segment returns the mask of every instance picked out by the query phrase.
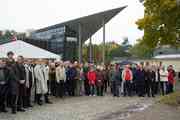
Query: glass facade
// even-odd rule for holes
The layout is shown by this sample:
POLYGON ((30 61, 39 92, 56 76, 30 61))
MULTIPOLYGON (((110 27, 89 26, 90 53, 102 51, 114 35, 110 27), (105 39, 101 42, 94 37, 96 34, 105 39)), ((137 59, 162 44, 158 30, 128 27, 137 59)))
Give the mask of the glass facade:
POLYGON ((75 60, 77 57, 77 33, 69 28, 68 26, 62 26, 64 27, 52 28, 54 29, 49 29, 42 31, 37 31, 33 33, 32 34, 31 38, 35 40, 41 41, 42 43, 44 42, 48 43, 47 44, 45 48, 47 50, 62 56, 63 60, 75 60))

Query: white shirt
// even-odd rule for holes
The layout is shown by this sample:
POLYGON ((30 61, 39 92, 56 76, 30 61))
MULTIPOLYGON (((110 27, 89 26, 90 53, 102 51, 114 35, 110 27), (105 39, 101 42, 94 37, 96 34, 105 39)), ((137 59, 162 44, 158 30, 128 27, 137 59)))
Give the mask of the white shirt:
POLYGON ((158 72, 160 72, 160 81, 163 82, 167 82, 168 80, 167 76, 168 78, 168 72, 167 71, 163 71, 162 69, 158 72))

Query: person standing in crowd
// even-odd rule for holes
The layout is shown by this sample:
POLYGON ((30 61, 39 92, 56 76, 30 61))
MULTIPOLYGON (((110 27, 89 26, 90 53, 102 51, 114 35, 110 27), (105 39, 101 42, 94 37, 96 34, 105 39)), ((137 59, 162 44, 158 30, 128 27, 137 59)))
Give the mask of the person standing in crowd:
POLYGON ((49 104, 51 104, 51 102, 49 101, 47 93, 48 93, 47 82, 47 78, 45 74, 48 74, 47 69, 43 61, 42 60, 38 60, 37 64, 34 69, 36 81, 36 90, 37 102, 40 106, 41 105, 43 104, 41 98, 43 94, 45 97, 45 102, 49 104))
POLYGON ((136 95, 137 91, 136 86, 136 80, 135 82, 136 78, 136 74, 135 76, 136 70, 136 64, 133 64, 131 68, 133 76, 132 89, 132 95, 136 95))
POLYGON ((44 75, 43 73, 44 77, 44 83, 45 87, 47 90, 44 95, 45 103, 49 104, 53 104, 52 103, 49 99, 48 88, 49 74, 49 65, 48 60, 44 60, 42 65, 43 67, 43 71, 44 75))
POLYGON ((126 65, 124 70, 122 72, 122 79, 124 82, 124 96, 129 95, 127 96, 131 96, 131 91, 132 93, 131 88, 131 87, 133 76, 132 72, 130 68, 130 65, 126 65))
MULTIPOLYGON (((64 91, 65 95, 68 95, 69 93, 69 84, 70 86, 68 78, 68 72, 70 67, 68 66, 70 66, 70 62, 69 61, 65 61, 64 64, 64 66, 66 74, 66 78, 64 86, 65 88, 65 93, 64 91)), ((58 65, 57 66, 58 68, 58 65)))
POLYGON ((168 70, 168 92, 166 93, 170 94, 168 93, 173 93, 174 89, 175 79, 176 74, 174 70, 172 65, 169 65, 168 70))
POLYGON ((114 95, 112 96, 116 96, 116 91, 115 93, 116 89, 116 69, 114 65, 112 64, 110 65, 109 78, 110 82, 111 86, 110 84, 111 88, 111 93, 114 95))
POLYGON ((160 72, 160 83, 161 91, 162 95, 165 95, 167 92, 168 76, 168 71, 164 68, 166 67, 160 67, 159 74, 160 72))
POLYGON ((135 82, 137 91, 137 95, 140 97, 144 97, 145 93, 145 72, 142 65, 140 64, 141 65, 137 65, 135 75, 135 82))
POLYGON ((26 77, 25 81, 26 93, 25 104, 24 102, 25 106, 24 104, 25 109, 27 107, 32 107, 32 96, 34 96, 35 89, 34 80, 34 69, 32 65, 31 66, 32 61, 31 60, 27 60, 24 66, 25 66, 26 77))
POLYGON ((75 96, 76 80, 75 82, 77 76, 77 72, 75 67, 71 62, 70 67, 67 72, 67 77, 68 81, 69 85, 68 83, 69 88, 68 91, 69 91, 69 95, 71 96, 75 96))
POLYGON ((115 89, 114 93, 115 91, 114 96, 115 96, 119 97, 121 94, 120 90, 122 79, 121 77, 122 73, 122 68, 121 70, 120 65, 117 64, 115 68, 115 89))
POLYGON ((85 63, 83 67, 84 81, 84 91, 86 96, 89 96, 90 94, 90 90, 89 81, 87 77, 87 72, 88 74, 89 68, 88 63, 85 63))
POLYGON ((160 68, 162 68, 156 65, 156 69, 155 74, 156 78, 155 79, 155 85, 154 88, 155 86, 154 90, 156 96, 159 92, 160 90, 160 89, 159 85, 160 87, 160 68))
POLYGON ((6 63, 5 60, 0 60, 0 112, 8 112, 6 108, 7 101, 8 87, 9 83, 8 78, 9 77, 8 70, 6 67, 6 63))
POLYGON ((17 110, 17 103, 19 92, 19 81, 16 75, 17 74, 17 70, 15 61, 13 57, 14 55, 14 53, 10 51, 10 52, 7 53, 8 58, 6 68, 7 66, 8 71, 9 87, 8 102, 9 105, 10 103, 12 110, 12 114, 16 114, 17 110))
POLYGON ((50 94, 54 96, 56 95, 56 88, 55 90, 56 86, 56 67, 54 62, 50 62, 49 65, 49 75, 48 86, 48 90, 49 96, 50 94))
POLYGON ((103 69, 101 66, 97 66, 96 75, 96 82, 97 92, 97 96, 103 96, 103 92, 104 88, 103 90, 104 79, 102 71, 103 69))
POLYGON ((83 65, 83 70, 85 79, 84 84, 85 91, 85 95, 89 96, 90 94, 90 90, 89 81, 87 77, 87 72, 88 74, 89 68, 88 63, 85 63, 84 67, 83 65))
POLYGON ((84 89, 85 81, 84 83, 85 79, 85 76, 83 66, 83 64, 80 64, 79 68, 80 66, 80 94, 81 96, 85 94, 85 87, 84 89))
POLYGON ((155 74, 156 69, 155 65, 152 65, 151 70, 150 68, 150 72, 149 75, 150 73, 149 77, 150 76, 149 80, 151 80, 147 83, 149 83, 148 94, 147 92, 148 97, 152 97, 150 96, 155 97, 155 86, 156 76, 156 72, 155 74))
POLYGON ((152 82, 151 75, 151 67, 149 63, 150 62, 146 62, 146 64, 144 68, 145 72, 145 92, 148 96, 149 97, 150 97, 151 89, 152 82))
POLYGON ((111 92, 115 97, 115 86, 116 88, 115 83, 115 66, 112 64, 110 65, 109 78, 111 90, 111 92))
POLYGON ((76 81, 75 94, 76 96, 80 96, 81 92, 81 83, 80 76, 80 72, 81 68, 80 70, 80 64, 76 61, 75 60, 74 65, 76 70, 76 74, 75 81, 76 81))
POLYGON ((23 108, 25 105, 26 91, 25 83, 26 77, 26 73, 24 65, 24 58, 23 56, 19 56, 17 57, 17 61, 16 65, 17 71, 16 75, 18 80, 19 80, 19 89, 18 102, 17 111, 24 112, 25 112, 25 109, 23 108))
POLYGON ((90 96, 95 96, 95 89, 96 77, 96 73, 92 65, 91 64, 90 69, 87 74, 87 77, 89 81, 90 89, 90 96))
POLYGON ((104 77, 104 91, 106 94, 109 84, 110 84, 109 81, 109 69, 108 65, 104 65, 103 73, 104 77))
POLYGON ((56 88, 57 94, 57 96, 62 97, 60 98, 64 97, 65 93, 65 86, 66 76, 66 72, 65 68, 63 64, 63 62, 58 62, 58 67, 56 69, 56 80, 57 84, 56 82, 57 86, 56 88))

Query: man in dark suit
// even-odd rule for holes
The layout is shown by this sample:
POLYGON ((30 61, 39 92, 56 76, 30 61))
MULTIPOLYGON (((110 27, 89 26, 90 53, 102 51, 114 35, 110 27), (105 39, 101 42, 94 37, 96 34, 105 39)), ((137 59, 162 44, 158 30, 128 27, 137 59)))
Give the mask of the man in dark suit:
POLYGON ((6 107, 6 101, 7 103, 6 99, 7 101, 8 86, 8 71, 5 65, 6 65, 5 60, 0 60, 0 112, 7 112, 6 107))
POLYGON ((26 74, 24 64, 24 60, 23 56, 18 56, 16 65, 17 71, 16 75, 18 80, 19 86, 18 90, 19 88, 18 102, 17 111, 24 112, 25 110, 23 108, 23 103, 25 103, 25 99, 26 93, 25 84, 26 74))
POLYGON ((8 96, 9 104, 11 105, 12 109, 12 113, 15 114, 16 114, 17 110, 17 103, 19 91, 19 82, 17 76, 17 69, 16 64, 14 58, 13 60, 14 53, 10 51, 10 52, 7 53, 7 56, 8 58, 6 66, 8 70, 8 74, 9 86, 9 92, 8 96))

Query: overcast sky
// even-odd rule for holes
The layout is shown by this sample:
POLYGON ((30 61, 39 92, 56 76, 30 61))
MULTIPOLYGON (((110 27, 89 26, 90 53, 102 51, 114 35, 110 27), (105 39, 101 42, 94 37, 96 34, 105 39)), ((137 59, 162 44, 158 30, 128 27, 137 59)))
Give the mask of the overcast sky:
MULTIPOLYGON (((143 34, 143 32, 138 30, 135 24, 136 20, 143 17, 144 13, 144 9, 141 3, 139 3, 139 0, 0 0, 0 30, 11 29, 15 30, 19 32, 23 32, 29 29, 37 29, 69 20, 84 16, 90 15, 97 12, 101 12, 105 10, 116 8, 126 5, 129 7, 125 9, 109 22, 106 26, 106 41, 115 41, 121 44, 123 37, 128 37, 131 43, 135 43, 136 39, 140 38, 143 34)), ((99 30, 92 38, 94 43, 102 43, 102 30, 99 30)))

